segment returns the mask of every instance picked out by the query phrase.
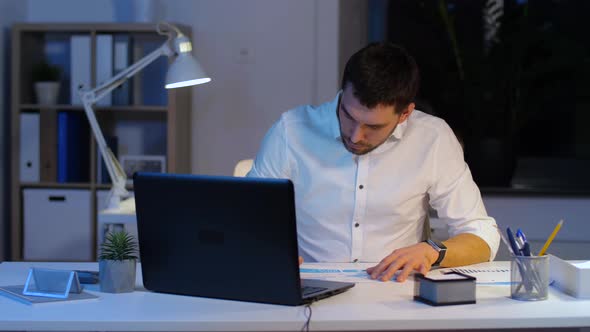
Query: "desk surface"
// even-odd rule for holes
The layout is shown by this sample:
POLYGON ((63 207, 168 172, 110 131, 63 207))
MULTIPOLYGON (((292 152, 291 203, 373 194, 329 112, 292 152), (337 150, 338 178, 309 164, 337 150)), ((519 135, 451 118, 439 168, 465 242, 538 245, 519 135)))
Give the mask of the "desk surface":
MULTIPOLYGON (((300 330, 305 320, 305 307, 293 307, 160 294, 146 291, 142 286, 139 272, 136 292, 121 294, 99 293, 97 285, 86 286, 86 290, 99 295, 99 299, 81 301, 28 305, 0 296, 0 330, 80 331, 84 330, 105 331, 136 331, 261 330, 283 331, 300 330)), ((313 312, 310 329, 314 331, 321 330, 428 330, 441 329, 586 327, 590 325, 590 300, 576 299, 551 288, 548 301, 522 302, 509 299, 509 285, 477 285, 477 304, 441 307, 432 307, 412 300, 414 283, 376 282, 357 283, 354 288, 342 294, 322 300, 312 305, 313 312)), ((0 285, 23 284, 30 266, 68 269, 97 269, 97 263, 37 263, 5 262, 0 265, 0 285)), ((494 262, 487 265, 505 267, 507 262, 494 262)), ((304 267, 314 267, 312 263, 304 267)))

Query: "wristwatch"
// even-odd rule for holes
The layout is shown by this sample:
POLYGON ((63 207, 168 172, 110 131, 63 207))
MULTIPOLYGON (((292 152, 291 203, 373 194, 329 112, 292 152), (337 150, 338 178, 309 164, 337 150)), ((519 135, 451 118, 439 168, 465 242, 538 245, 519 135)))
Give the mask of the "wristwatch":
POLYGON ((437 260, 431 265, 434 267, 439 266, 441 262, 444 258, 447 250, 446 246, 440 242, 431 240, 432 239, 428 239, 424 241, 437 251, 439 255, 437 260))

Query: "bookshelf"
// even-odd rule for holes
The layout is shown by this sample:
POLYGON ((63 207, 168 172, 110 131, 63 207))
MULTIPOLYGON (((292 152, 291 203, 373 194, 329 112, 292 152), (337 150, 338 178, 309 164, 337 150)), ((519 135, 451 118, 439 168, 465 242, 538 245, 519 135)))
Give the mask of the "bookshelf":
MULTIPOLYGON (((84 114, 83 106, 74 100, 75 82, 84 82, 91 87, 131 64, 165 41, 166 37, 157 34, 155 24, 136 23, 124 24, 101 23, 95 24, 35 24, 23 23, 12 25, 12 37, 10 151, 11 158, 10 209, 10 259, 15 260, 26 260, 25 247, 29 245, 27 235, 31 225, 25 225, 27 212, 32 208, 25 198, 32 191, 83 192, 90 202, 79 205, 88 211, 75 211, 90 216, 89 220, 72 222, 85 224, 86 233, 85 250, 92 248, 85 258, 47 257, 47 260, 96 260, 96 230, 98 206, 97 199, 99 191, 109 190, 110 186, 100 163, 98 150, 84 114), (57 105, 38 105, 31 74, 33 66, 44 60, 61 68, 60 89, 57 105), (80 48, 80 40, 91 47, 80 48), (26 161, 30 154, 32 162, 26 161)), ((190 126, 191 88, 164 90, 164 81, 168 60, 163 57, 129 80, 121 89, 116 89, 104 104, 95 106, 96 116, 106 138, 112 138, 119 161, 123 155, 164 156, 166 173, 190 173, 190 126)), ((45 215, 46 223, 69 217, 61 212, 56 215, 49 213, 45 215)), ((69 226, 62 222, 59 226, 66 239, 69 226)), ((187 26, 175 24, 190 38, 191 32, 187 26)))

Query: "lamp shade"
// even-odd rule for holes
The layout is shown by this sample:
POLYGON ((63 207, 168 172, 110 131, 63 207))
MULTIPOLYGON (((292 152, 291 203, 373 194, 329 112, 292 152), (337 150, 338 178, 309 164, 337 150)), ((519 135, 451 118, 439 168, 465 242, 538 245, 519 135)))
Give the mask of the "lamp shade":
POLYGON ((174 52, 177 56, 173 63, 169 67, 167 74, 165 87, 168 89, 195 85, 209 82, 211 80, 194 57, 192 55, 192 45, 189 39, 181 33, 174 41, 174 52))
POLYGON ((200 84, 209 82, 212 79, 206 75, 202 68, 195 58, 189 53, 181 53, 169 67, 166 78, 166 83, 165 87, 168 89, 188 86, 200 84))

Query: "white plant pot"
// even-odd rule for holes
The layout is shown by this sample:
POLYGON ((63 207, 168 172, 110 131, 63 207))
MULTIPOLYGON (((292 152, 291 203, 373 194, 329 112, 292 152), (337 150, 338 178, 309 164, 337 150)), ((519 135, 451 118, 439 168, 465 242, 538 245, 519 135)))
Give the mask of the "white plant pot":
POLYGON ((117 293, 133 292, 135 288, 136 272, 136 262, 135 258, 130 260, 117 261, 113 260, 99 260, 99 272, 100 292, 117 293))
POLYGON ((60 85, 59 82, 35 82, 35 89, 38 103, 42 105, 53 105, 57 104, 57 100, 58 98, 60 85))

